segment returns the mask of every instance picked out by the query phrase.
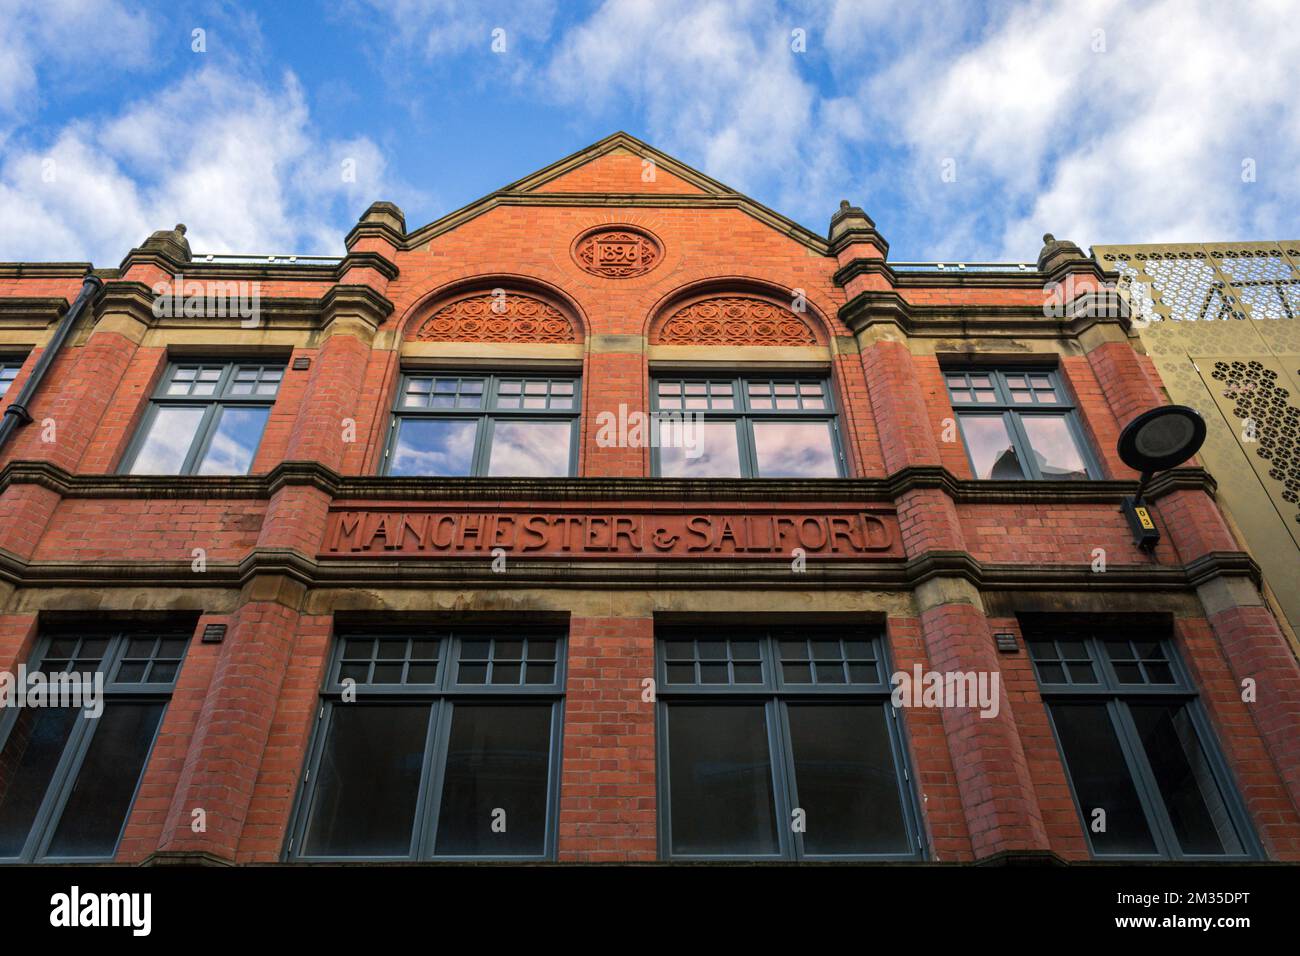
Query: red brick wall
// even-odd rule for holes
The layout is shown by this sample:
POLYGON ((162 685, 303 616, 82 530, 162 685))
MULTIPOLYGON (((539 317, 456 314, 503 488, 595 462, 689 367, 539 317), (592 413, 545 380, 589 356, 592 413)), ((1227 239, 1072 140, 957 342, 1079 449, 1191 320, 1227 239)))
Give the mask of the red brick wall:
POLYGON ((299 619, 288 667, 276 701, 273 719, 238 847, 238 861, 243 862, 270 862, 280 859, 309 740, 315 725, 320 701, 319 692, 324 676, 332 633, 332 617, 327 615, 303 615, 299 619))
POLYGON ((1294 689, 1296 662, 1285 647, 1274 647, 1271 628, 1259 617, 1268 611, 1242 608, 1223 613, 1230 618, 1214 627, 1203 618, 1178 619, 1175 633, 1182 657, 1187 662, 1260 839, 1273 858, 1300 860, 1300 816, 1296 803, 1296 753, 1300 739, 1296 731, 1300 700, 1294 689), (1242 680, 1248 676, 1256 682, 1256 695, 1253 703, 1244 702, 1242 680))
POLYGON ((960 521, 966 545, 973 556, 983 561, 1034 564, 1052 563, 1090 565, 1094 560, 1093 549, 1104 548, 1107 565, 1158 565, 1179 563, 1169 548, 1163 548, 1150 555, 1137 549, 1126 521, 1117 506, 1106 504, 1064 504, 1051 506, 970 504, 959 507, 960 521))
POLYGON ((298 622, 298 614, 282 605, 266 602, 251 602, 243 605, 231 619, 231 628, 217 656, 207 694, 203 698, 165 820, 160 847, 161 851, 207 853, 228 860, 235 859, 267 752, 279 695, 285 680, 298 622), (206 831, 197 833, 192 830, 193 810, 200 808, 206 813, 206 831))
MULTIPOLYGON (((998 854, 1047 850, 1049 841, 1031 775, 1031 771, 1007 687, 999 684, 1000 703, 997 714, 986 714, 974 707, 940 707, 943 728, 956 771, 956 783, 976 859, 998 854)), ((979 609, 969 604, 954 603, 937 606, 921 613, 921 630, 934 671, 945 673, 991 674, 999 671, 988 621, 979 609)))
MULTIPOLYGON (((937 708, 907 708, 902 715, 904 734, 915 781, 914 791, 920 807, 929 853, 932 858, 944 862, 974 860, 970 836, 958 781, 941 714, 937 708)), ((918 663, 924 672, 933 670, 922 634, 920 621, 915 618, 891 617, 887 623, 887 639, 895 672, 911 673, 918 663)))
MULTIPOLYGON (((207 624, 229 624, 228 616, 205 615, 198 621, 131 811, 116 857, 119 862, 137 863, 145 859, 156 850, 165 836, 168 817, 200 716, 223 645, 201 643, 200 638, 207 624)), ((191 809, 177 825, 193 827, 196 822, 191 809)))
MULTIPOLYGON (((583 477, 637 477, 650 474, 649 450, 598 446, 596 414, 648 409, 650 372, 640 347, 662 317, 692 295, 760 290, 780 301, 802 292, 819 341, 827 344, 849 474, 879 478, 913 466, 943 467, 959 479, 971 476, 963 444, 942 439, 945 421, 953 418, 938 357, 913 354, 903 342, 879 341, 856 353, 840 348, 851 333, 837 317, 847 293, 832 281, 839 264, 737 209, 502 205, 395 257, 400 272, 389 282, 367 267, 350 271, 349 281, 368 282, 394 304, 376 341, 397 342, 450 296, 499 287, 528 289, 571 312, 586 344, 578 474, 583 477), (626 223, 646 229, 663 242, 663 259, 643 276, 614 280, 587 274, 570 257, 572 238, 603 223, 626 223)), ((254 601, 229 614, 225 645, 192 645, 119 854, 135 862, 157 849, 202 851, 247 862, 279 859, 313 720, 333 619, 254 601), (189 830, 194 806, 208 810, 208 833, 189 830)), ((1014 619, 987 620, 971 605, 947 605, 887 624, 896 666, 1000 672, 1006 708, 998 720, 916 708, 903 715, 927 837, 938 860, 968 860, 1003 851, 1049 849, 1071 860, 1086 857, 1084 840, 1026 655, 996 655, 991 630, 1018 631, 1014 619)), ((653 622, 649 618, 577 617, 571 619, 562 760, 559 854, 565 860, 649 860, 657 854, 653 705, 641 700, 641 680, 654 674, 653 622)), ((197 546, 214 562, 238 562, 256 548, 318 553, 331 501, 320 488, 286 484, 268 500, 62 497, 51 488, 17 482, 0 493, 0 547, 22 561, 190 561, 197 546)), ((1180 635, 1256 824, 1274 857, 1300 858, 1296 817, 1300 796, 1300 675, 1277 626, 1262 608, 1243 607, 1180 625, 1180 635), (1236 688, 1244 676, 1259 680, 1260 702, 1244 705, 1236 688)), ((899 496, 900 552, 912 560, 934 551, 964 551, 987 563, 1089 565, 1100 546, 1110 565, 1171 567, 1235 546, 1213 501, 1202 492, 1180 491, 1153 504, 1167 541, 1152 558, 1136 551, 1117 507, 1107 504, 957 504, 943 490, 928 487, 899 496)), ((380 466, 400 371, 398 353, 347 332, 302 340, 292 355, 310 360, 308 371, 287 370, 252 469, 261 475, 286 460, 316 460, 345 474, 375 474, 380 466), (355 442, 344 439, 345 421, 355 422, 355 442)), ((31 409, 38 422, 20 429, 0 459, 50 462, 74 473, 103 475, 118 469, 168 355, 109 331, 96 331, 57 359, 31 409), (55 418, 58 441, 40 441, 40 419, 55 418)), ((1163 398, 1151 363, 1122 341, 1060 360, 1088 437, 1107 477, 1133 477, 1112 450, 1122 425, 1163 398)), ((640 188, 640 157, 612 155, 549 183, 544 192, 640 188)), ((1040 305, 1040 288, 938 287, 899 290, 915 304, 1040 305)), ((0 614, 0 670, 30 654, 34 615, 0 614)), ((0 279, 0 295, 75 297, 80 279, 0 279)), ((261 283, 261 296, 319 297, 330 284, 276 279, 261 283)), ((650 192, 690 192, 694 189, 660 169, 650 192)), ((154 265, 140 265, 129 278, 151 283, 165 277, 154 265)), ((889 280, 876 274, 858 283, 882 289, 889 280)))
POLYGON ((165 348, 152 347, 137 349, 117 388, 110 391, 108 403, 103 417, 96 428, 78 469, 85 473, 104 474, 113 472, 120 464, 128 446, 140 424, 152 395, 166 367, 167 357, 165 348))
POLYGON ((642 700, 643 680, 654 677, 654 627, 650 618, 574 618, 570 620, 561 790, 559 858, 587 862, 653 860, 657 855, 655 765, 655 704, 642 700))
POLYGON ((207 562, 240 560, 257 541, 268 502, 261 500, 219 499, 212 500, 192 499, 164 500, 67 498, 56 508, 34 557, 38 560, 75 561, 79 560, 194 561, 194 548, 203 548, 207 562))
POLYGON ((1018 619, 1014 618, 988 619, 993 632, 1014 634, 1022 651, 1018 654, 998 654, 1002 684, 1013 710, 1027 766, 1050 847, 1056 853, 1067 860, 1087 860, 1089 855, 1087 842, 1045 706, 1040 695, 1032 664, 1025 647, 1018 619))

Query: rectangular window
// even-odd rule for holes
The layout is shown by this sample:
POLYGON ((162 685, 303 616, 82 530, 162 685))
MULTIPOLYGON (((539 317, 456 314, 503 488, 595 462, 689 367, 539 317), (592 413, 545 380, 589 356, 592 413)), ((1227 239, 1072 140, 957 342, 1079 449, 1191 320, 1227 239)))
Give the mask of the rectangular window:
POLYGON ((16 378, 22 366, 22 360, 3 358, 0 362, 0 397, 6 395, 16 378))
POLYGON ((661 842, 665 857, 740 859, 915 859, 921 851, 897 713, 890 700, 890 687, 880 639, 856 630, 829 628, 742 630, 731 636, 719 636, 720 627, 712 626, 662 628, 658 635, 659 762, 661 842))
POLYGON ((28 673, 104 675, 104 707, 98 718, 75 706, 13 707, 0 717, 0 862, 69 862, 112 859, 187 648, 188 635, 177 632, 89 632, 44 637, 35 652, 28 673))
POLYGON ((978 479, 1016 479, 1083 480, 1101 476, 1084 440, 1074 406, 1070 402, 1057 373, 1052 370, 1024 370, 976 369, 945 371, 949 396, 964 438, 973 472, 978 479))
POLYGON ((184 362, 170 365, 161 381, 128 456, 126 470, 131 474, 198 475, 237 475, 248 474, 283 376, 282 364, 184 362))
POLYGON ((1028 648, 1093 855, 1099 858, 1155 858, 1180 860, 1248 858, 1258 855, 1258 849, 1191 684, 1169 641, 1146 633, 1139 637, 1105 629, 1056 624, 1041 628, 1043 636, 1027 635, 1028 648))
POLYGON ((578 378, 499 374, 483 375, 407 372, 402 377, 383 469, 391 475, 448 476, 565 477, 576 474, 578 417, 580 405, 578 378))
POLYGON ((288 857, 308 860, 473 858, 552 859, 554 854, 564 650, 563 637, 553 630, 401 630, 343 635, 335 646, 318 716, 318 726, 288 857))
POLYGON ((827 379, 772 375, 756 375, 740 378, 692 378, 669 376, 657 377, 652 384, 652 409, 659 414, 659 435, 654 462, 655 475, 667 477, 841 477, 846 473, 838 436, 831 385, 827 379), (676 412, 699 415, 696 435, 689 435, 690 420, 674 421, 670 416, 676 412))

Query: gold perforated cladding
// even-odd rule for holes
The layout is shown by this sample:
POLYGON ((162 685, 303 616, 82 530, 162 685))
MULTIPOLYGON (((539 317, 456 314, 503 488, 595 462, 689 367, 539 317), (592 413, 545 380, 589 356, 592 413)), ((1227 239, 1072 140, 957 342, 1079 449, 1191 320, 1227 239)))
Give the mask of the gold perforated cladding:
POLYGON ((1151 357, 1172 400, 1196 408, 1207 421, 1208 434, 1199 457, 1219 482, 1218 498, 1240 530, 1293 629, 1300 630, 1300 240, 1273 243, 1095 246, 1092 252, 1105 268, 1119 272, 1119 284, 1129 299, 1143 346, 1151 357))

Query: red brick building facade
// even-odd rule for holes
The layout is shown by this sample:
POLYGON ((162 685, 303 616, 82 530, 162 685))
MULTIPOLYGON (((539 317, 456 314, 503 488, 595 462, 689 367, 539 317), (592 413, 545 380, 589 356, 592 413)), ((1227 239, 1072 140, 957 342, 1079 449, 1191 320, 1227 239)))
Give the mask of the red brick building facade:
MULTIPOLYGON (((989 860, 1010 856, 1300 860, 1300 668, 1258 589, 1258 571, 1215 507, 1213 478, 1193 462, 1159 476, 1146 495, 1164 539, 1152 554, 1136 548, 1119 505, 1137 484, 1114 450, 1124 424, 1167 399, 1100 267, 1069 243, 1050 241, 1034 267, 965 270, 894 266, 872 220, 845 202, 823 237, 620 133, 418 230, 391 204, 375 203, 350 233, 341 260, 240 261, 192 254, 181 229, 157 233, 99 279, 0 453, 0 672, 39 662, 100 661, 136 711, 112 749, 90 731, 0 720, 0 858, 236 862, 481 856, 599 862, 692 858, 989 860), (629 415, 694 410, 714 422, 704 466, 636 439, 629 415), (891 674, 991 677, 992 706, 891 706, 891 674), (98 766, 139 767, 103 788, 122 818, 69 823, 98 766), (389 755, 372 725, 351 727, 343 675, 357 673, 356 701, 386 701, 377 723, 411 739, 389 755), (499 793, 533 796, 501 816, 526 820, 515 844, 456 830, 488 825, 499 793), (360 767, 408 847, 365 817, 360 767), (510 470, 522 461, 559 463, 562 475, 510 470), (247 414, 254 441, 214 423, 247 414), (212 307, 258 297, 251 313, 212 307)), ((15 402, 83 286, 86 263, 0 264, 0 358, 13 367, 2 407, 15 402)))

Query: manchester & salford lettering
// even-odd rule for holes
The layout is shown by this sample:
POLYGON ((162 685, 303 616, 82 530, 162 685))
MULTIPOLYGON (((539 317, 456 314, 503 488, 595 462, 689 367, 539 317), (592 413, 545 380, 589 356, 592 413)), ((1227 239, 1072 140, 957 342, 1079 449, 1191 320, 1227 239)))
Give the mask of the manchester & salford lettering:
POLYGON ((852 511, 838 514, 681 514, 671 515, 466 512, 351 512, 333 512, 325 537, 325 553, 397 554, 487 554, 496 549, 522 554, 590 554, 633 555, 706 554, 785 555, 800 547, 808 554, 864 555, 891 551, 896 539, 894 515, 852 511))

